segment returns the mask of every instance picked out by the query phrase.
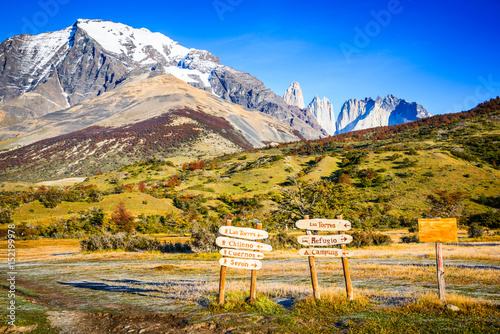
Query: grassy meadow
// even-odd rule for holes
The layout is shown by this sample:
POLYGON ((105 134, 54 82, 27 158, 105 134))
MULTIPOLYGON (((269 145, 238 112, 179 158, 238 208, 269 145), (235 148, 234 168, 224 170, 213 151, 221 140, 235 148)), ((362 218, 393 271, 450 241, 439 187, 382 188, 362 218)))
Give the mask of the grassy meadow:
MULTIPOLYGON (((157 333, 159 328, 175 328, 180 333, 322 333, 329 332, 352 333, 498 333, 500 329, 500 228, 498 214, 500 195, 500 113, 495 111, 460 118, 444 115, 437 122, 358 132, 319 140, 283 144, 207 159, 197 156, 173 157, 169 160, 138 161, 114 171, 97 175, 77 175, 83 179, 51 180, 47 183, 1 182, 0 187, 0 229, 5 238, 8 225, 16 225, 16 282, 19 323, 33 333, 59 333, 61 329, 86 328, 99 332, 157 333), (304 233, 293 228, 292 222, 302 217, 306 212, 286 212, 287 207, 298 209, 302 203, 311 218, 332 218, 340 214, 353 223, 353 233, 381 233, 387 241, 379 245, 361 244, 349 260, 355 301, 345 299, 342 265, 339 259, 316 258, 321 300, 313 300, 307 259, 298 255, 296 237, 304 233), (220 253, 206 251, 212 245, 218 229, 229 217, 235 226, 253 227, 255 219, 259 219, 272 238, 283 238, 282 247, 266 254, 262 269, 258 273, 258 302, 247 303, 250 273, 244 270, 228 269, 225 306, 217 305, 220 253), (403 237, 417 237, 416 219, 430 216, 459 217, 459 243, 443 245, 447 302, 442 304, 437 297, 434 244, 401 241, 403 237), (94 251, 81 250, 81 242, 97 236, 118 235, 123 231, 171 244, 202 244, 195 252, 171 253, 144 248, 133 251, 125 247, 104 248, 94 251), (453 311, 448 304, 459 308, 453 311)), ((2 238, 0 248, 7 249, 8 241, 2 238)), ((7 252, 1 252, 2 261, 6 262, 7 252)), ((7 301, 7 293, 2 293, 0 299, 7 301)))

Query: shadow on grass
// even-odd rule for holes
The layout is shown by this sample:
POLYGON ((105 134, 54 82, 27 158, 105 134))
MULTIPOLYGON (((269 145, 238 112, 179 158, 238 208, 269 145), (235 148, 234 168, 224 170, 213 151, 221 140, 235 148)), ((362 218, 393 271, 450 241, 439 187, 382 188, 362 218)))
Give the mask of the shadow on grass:
MULTIPOLYGON (((88 281, 74 282, 62 282, 58 281, 57 283, 77 288, 94 290, 99 291, 104 291, 114 293, 122 293, 133 294, 141 296, 174 300, 184 300, 183 294, 177 295, 168 295, 171 291, 138 287, 136 286, 144 286, 163 287, 167 288, 172 287, 181 288, 187 291, 190 290, 195 290, 208 282, 203 281, 187 280, 182 280, 175 282, 150 282, 132 279, 110 280, 103 279, 102 282, 92 282, 88 281), (126 285, 117 285, 112 283, 117 283, 128 284, 126 285), (159 295, 150 295, 153 293, 158 294, 159 295)), ((192 301, 204 307, 208 306, 209 302, 206 297, 200 296, 192 301)))
POLYGON ((98 282, 94 282, 85 281, 81 282, 56 282, 63 285, 67 285, 78 288, 89 289, 94 290, 111 292, 118 293, 124 293, 135 294, 143 296, 150 296, 145 293, 158 292, 162 291, 151 289, 147 289, 137 288, 126 286, 112 285, 104 283, 98 282))

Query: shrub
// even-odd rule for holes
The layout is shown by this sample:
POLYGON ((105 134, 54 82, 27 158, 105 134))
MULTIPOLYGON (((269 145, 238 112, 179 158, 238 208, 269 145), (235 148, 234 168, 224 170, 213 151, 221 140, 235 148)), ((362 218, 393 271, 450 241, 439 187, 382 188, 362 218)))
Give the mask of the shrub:
POLYGON ((496 210, 492 210, 484 213, 475 214, 468 216, 463 219, 463 224, 470 226, 475 224, 493 229, 500 228, 500 216, 496 210))
POLYGON ((287 231, 281 230, 275 235, 271 236, 269 240, 271 245, 273 248, 273 250, 278 250, 293 249, 297 247, 297 243, 296 238, 290 235, 287 231))
POLYGON ((409 236, 405 236, 401 237, 401 242, 406 243, 417 243, 419 242, 419 238, 418 234, 412 234, 409 236))
POLYGON ((127 210, 123 201, 120 201, 113 212, 112 216, 112 220, 116 225, 120 231, 124 231, 130 233, 134 231, 135 227, 135 219, 131 213, 127 210))
POLYGON ((218 235, 218 227, 215 223, 207 227, 197 226, 193 228, 191 237, 192 241, 192 246, 195 251, 200 252, 213 252, 217 251, 218 247, 215 243, 215 241, 218 235))
POLYGON ((166 253, 190 253, 191 249, 190 245, 186 243, 178 243, 174 244, 170 243, 161 243, 157 240, 146 236, 134 235, 133 236, 123 233, 112 234, 106 233, 106 234, 90 236, 86 239, 80 241, 80 246, 82 251, 120 250, 119 249, 130 251, 155 251, 155 250, 166 253))
POLYGON ((190 244, 186 243, 162 243, 158 248, 159 251, 163 253, 191 253, 193 252, 190 244))
POLYGON ((349 244, 356 248, 375 245, 377 246, 393 244, 390 237, 386 235, 372 231, 355 231, 350 234, 353 238, 353 242, 349 244))
POLYGON ((394 161, 400 158, 401 156, 402 158, 402 155, 398 153, 394 153, 393 155, 387 157, 387 160, 392 161, 394 161))
POLYGON ((475 223, 468 227, 468 236, 472 238, 480 237, 483 236, 485 230, 476 223, 475 223))
POLYGON ((1 208, 0 206, 0 224, 11 224, 13 221, 13 217, 12 219, 13 214, 12 210, 11 210, 7 208, 1 208))

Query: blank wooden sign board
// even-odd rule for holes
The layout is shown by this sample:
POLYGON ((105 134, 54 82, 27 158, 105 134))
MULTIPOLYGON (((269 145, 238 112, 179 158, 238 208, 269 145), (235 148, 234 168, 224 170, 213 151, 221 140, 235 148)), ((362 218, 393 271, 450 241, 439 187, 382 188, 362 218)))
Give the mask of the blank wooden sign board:
POLYGON ((455 218, 432 218, 430 219, 418 219, 419 237, 420 242, 441 242, 443 243, 458 242, 457 223, 455 218))
POLYGON ((440 299, 444 302, 446 300, 444 274, 444 266, 442 252, 442 243, 458 242, 458 235, 456 218, 433 218, 429 219, 418 219, 419 233, 419 242, 435 242, 437 278, 438 282, 438 291, 440 299))

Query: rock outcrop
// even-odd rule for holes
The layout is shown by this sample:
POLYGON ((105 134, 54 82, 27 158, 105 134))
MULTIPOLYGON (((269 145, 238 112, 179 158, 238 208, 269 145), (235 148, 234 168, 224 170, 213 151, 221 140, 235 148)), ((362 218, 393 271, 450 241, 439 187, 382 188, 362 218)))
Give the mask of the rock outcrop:
POLYGON ((226 66, 220 66, 212 72, 210 79, 210 83, 215 94, 225 99, 248 108, 258 110, 277 119, 299 131, 302 136, 306 138, 319 138, 327 135, 310 111, 306 109, 301 109, 295 106, 290 106, 279 96, 266 87, 261 81, 247 73, 242 72, 226 66))
POLYGON ((308 108, 315 117, 318 122, 329 135, 334 135, 336 131, 336 126, 334 112, 333 107, 330 101, 325 97, 321 100, 316 94, 311 102, 308 106, 308 108))
POLYGON ((128 80, 153 72, 157 74, 170 74, 197 88, 205 90, 246 108, 258 110, 283 121, 297 130, 304 137, 310 139, 319 138, 326 135, 309 111, 287 105, 284 100, 265 87, 261 81, 246 73, 221 65, 219 59, 208 51, 185 48, 165 35, 142 28, 137 29, 118 23, 108 21, 80 19, 72 26, 62 30, 35 35, 23 35, 10 38, 0 44, 0 128, 70 107, 114 89, 128 80), (32 93, 21 99, 17 99, 28 93, 32 93))
POLYGON ((286 103, 293 106, 296 106, 303 109, 305 106, 302 91, 298 82, 292 82, 288 89, 285 92, 283 97, 286 103))
POLYGON ((400 99, 390 94, 385 98, 377 97, 377 99, 366 98, 363 100, 351 99, 345 102, 342 107, 336 123, 337 133, 342 133, 376 127, 399 124, 433 116, 420 105, 414 102, 408 102, 404 99, 400 99))

